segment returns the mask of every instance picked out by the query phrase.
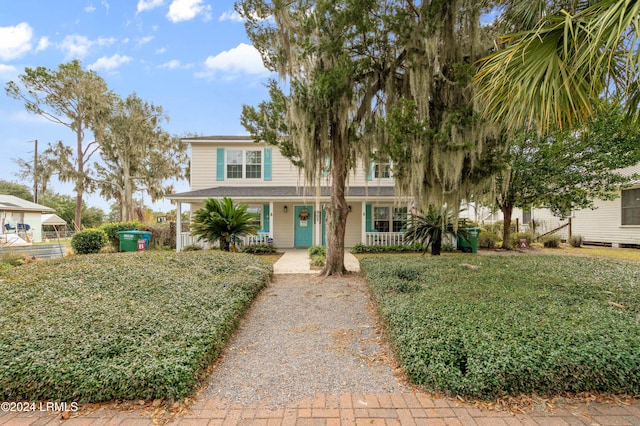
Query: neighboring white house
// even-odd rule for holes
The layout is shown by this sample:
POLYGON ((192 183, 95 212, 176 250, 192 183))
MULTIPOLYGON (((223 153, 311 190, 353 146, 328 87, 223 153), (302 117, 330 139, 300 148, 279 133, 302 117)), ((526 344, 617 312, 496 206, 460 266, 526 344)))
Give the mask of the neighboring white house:
POLYGON ((28 201, 22 199, 11 195, 0 195, 0 233, 3 237, 2 240, 7 241, 12 237, 19 237, 26 242, 42 242, 42 214, 53 212, 54 209, 28 201))
MULTIPOLYGON (((314 185, 307 185, 295 166, 274 147, 265 143, 254 143, 249 136, 212 136, 182 139, 184 143, 189 143, 191 147, 191 191, 171 195, 166 198, 177 202, 177 218, 181 215, 182 205, 188 203, 192 212, 202 207, 207 198, 231 197, 235 202, 249 205, 250 210, 259 214, 259 237, 249 237, 246 242, 273 242, 277 247, 285 248, 323 245, 326 240, 325 211, 323 207, 330 201, 329 183, 325 178, 318 191, 314 185)), ((402 242, 403 224, 407 217, 410 202, 396 197, 390 164, 372 164, 368 170, 357 169, 349 178, 346 200, 350 210, 346 224, 345 246, 350 247, 356 244, 398 244, 402 242)), ((178 222, 177 250, 194 241, 178 222)))
MULTIPOLYGON (((605 245, 615 247, 631 247, 640 248, 640 178, 632 181, 630 186, 619 191, 619 196, 612 200, 594 200, 594 209, 584 209, 571 211, 571 235, 581 235, 586 244, 605 245)), ((531 231, 531 221, 535 221, 536 235, 542 235, 568 223, 568 219, 561 219, 553 214, 549 209, 541 208, 534 208, 527 211, 520 209, 513 209, 512 222, 518 221, 521 231, 531 231)), ((477 207, 477 213, 473 204, 461 206, 468 209, 460 216, 467 217, 480 223, 490 223, 503 219, 501 212, 482 207, 477 207)), ((640 175, 640 163, 638 165, 618 170, 626 176, 640 175)), ((568 237, 569 228, 565 227, 556 233, 565 239, 568 237)))

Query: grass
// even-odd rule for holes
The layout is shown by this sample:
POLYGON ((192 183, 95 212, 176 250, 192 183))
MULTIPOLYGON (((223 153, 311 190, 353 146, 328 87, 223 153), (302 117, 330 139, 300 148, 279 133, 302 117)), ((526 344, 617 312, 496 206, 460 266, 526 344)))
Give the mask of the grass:
POLYGON ((543 252, 549 254, 561 254, 576 255, 597 257, 630 261, 636 262, 640 262, 640 250, 636 249, 615 248, 591 246, 583 246, 579 248, 575 248, 568 245, 562 245, 560 249, 543 249, 543 252))
POLYGON ((554 395, 584 392, 625 393, 637 395, 640 391, 640 264, 584 257, 538 255, 534 256, 401 256, 387 257, 384 262, 374 257, 362 259, 361 265, 398 358, 411 381, 430 390, 456 395, 486 398, 524 394, 554 395))
POLYGON ((193 390, 204 371, 216 358, 242 315, 259 291, 268 283, 272 267, 250 255, 201 251, 185 253, 150 252, 75 256, 13 268, 0 273, 0 360, 0 400, 44 400, 94 402, 122 399, 180 399, 193 390))

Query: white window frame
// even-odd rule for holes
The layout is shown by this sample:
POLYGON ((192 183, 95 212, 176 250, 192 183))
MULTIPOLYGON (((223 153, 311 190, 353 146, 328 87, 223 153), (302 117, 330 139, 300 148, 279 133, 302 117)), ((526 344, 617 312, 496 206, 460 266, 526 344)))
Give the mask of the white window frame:
POLYGON ((249 213, 254 213, 258 215, 258 219, 256 223, 256 224, 260 225, 259 226, 258 230, 263 230, 263 207, 262 205, 258 206, 255 206, 252 205, 248 206, 247 211, 249 213))
POLYGON ((391 164, 392 166, 391 160, 387 162, 377 163, 373 162, 373 179, 390 179, 393 177, 391 169, 391 164))
POLYGON ((262 180, 264 174, 264 158, 263 151, 259 149, 227 149, 225 155, 225 178, 230 180, 237 179, 262 180), (260 166, 260 177, 247 177, 247 166, 260 166), (241 152, 242 163, 229 164, 229 153, 236 153, 241 152), (260 158, 260 163, 248 163, 247 157, 249 152, 257 152, 260 158), (241 176, 229 176, 229 166, 233 166, 241 166, 241 176))
POLYGON ((625 209, 633 210, 640 209, 640 202, 637 201, 640 197, 640 187, 624 189, 621 192, 620 203, 621 209, 620 214, 621 226, 640 226, 640 220, 636 223, 625 223, 625 214, 624 216, 625 209), (635 191, 636 203, 631 206, 624 206, 625 193, 630 194, 635 191))

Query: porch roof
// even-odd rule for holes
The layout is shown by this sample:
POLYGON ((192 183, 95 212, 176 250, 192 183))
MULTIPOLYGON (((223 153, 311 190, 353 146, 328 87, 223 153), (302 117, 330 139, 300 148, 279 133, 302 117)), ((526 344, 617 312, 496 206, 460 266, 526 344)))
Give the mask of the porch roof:
MULTIPOLYGON (((253 199, 288 200, 292 198, 315 197, 316 193, 316 188, 304 188, 292 186, 238 186, 236 187, 224 186, 215 187, 168 195, 167 199, 186 202, 204 200, 210 198, 226 197, 248 199, 253 199)), ((345 191, 345 196, 351 198, 361 198, 363 199, 380 197, 392 199, 396 197, 395 188, 391 186, 387 187, 377 186, 368 187, 360 186, 358 187, 347 187, 345 191)), ((321 197, 329 197, 331 188, 329 187, 321 187, 321 197)))

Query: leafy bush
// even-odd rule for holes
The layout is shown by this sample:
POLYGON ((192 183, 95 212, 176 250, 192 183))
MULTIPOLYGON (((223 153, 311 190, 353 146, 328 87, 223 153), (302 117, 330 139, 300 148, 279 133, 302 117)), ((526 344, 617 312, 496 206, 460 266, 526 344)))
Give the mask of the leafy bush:
POLYGON ((86 254, 99 253, 102 248, 106 245, 108 240, 105 232, 100 229, 93 229, 89 228, 78 232, 71 238, 71 246, 76 254, 86 254))
POLYGON ((478 247, 481 248, 488 248, 486 249, 496 248, 498 244, 501 240, 501 237, 496 233, 492 231, 488 231, 482 230, 478 238, 478 247))
POLYGON ((395 253, 418 252, 424 252, 425 248, 422 244, 416 243, 417 244, 397 245, 375 245, 369 246, 358 243, 351 248, 351 252, 356 254, 375 253, 395 253))
POLYGON ((272 254, 277 252, 277 247, 272 244, 255 244, 253 245, 246 246, 242 249, 244 253, 257 254, 272 254))
POLYGON ((194 244, 190 244, 182 248, 182 251, 188 251, 186 252, 193 251, 198 251, 202 250, 202 247, 198 245, 194 244))
POLYGON ((314 266, 321 267, 325 265, 326 260, 326 256, 317 254, 310 256, 310 262, 312 266, 314 266))
POLYGON ((448 243, 443 243, 441 247, 441 251, 446 252, 454 252, 458 249, 452 244, 448 243))
POLYGON ((571 246, 577 248, 578 248, 582 247, 583 243, 583 237, 580 235, 572 235, 570 239, 569 240, 571 246))
POLYGON ((512 242, 512 246, 516 248, 518 247, 521 239, 526 239, 527 243, 529 246, 534 242, 536 238, 534 234, 530 232, 520 232, 518 233, 514 233, 511 238, 512 242))
POLYGON ((132 221, 130 222, 119 222, 109 223, 101 225, 100 229, 104 231, 108 239, 108 241, 115 250, 118 251, 120 242, 117 232, 121 231, 140 230, 140 223, 137 221, 132 221))
POLYGON ((155 224, 143 226, 141 230, 151 232, 149 244, 149 248, 160 249, 171 246, 173 238, 176 236, 171 232, 170 223, 162 223, 160 224, 155 224))
POLYGON ((326 255, 326 247, 316 245, 314 246, 309 247, 308 252, 310 257, 317 256, 321 256, 325 257, 326 255))
POLYGON ((558 248, 560 247, 561 237, 557 235, 549 235, 543 238, 543 246, 546 248, 558 248))
POLYGON ((254 256, 207 251, 187 253, 154 252, 113 255, 75 256, 27 265, 3 272, 0 288, 0 358, 11 362, 0 362, 0 400, 11 401, 44 400, 90 402, 165 398, 169 400, 182 398, 198 387, 208 367, 217 358, 241 317, 261 289, 269 283, 272 266, 254 256))
POLYGON ((380 262, 378 258, 363 258, 361 266, 396 354, 410 380, 435 392, 484 398, 526 394, 554 395, 585 392, 623 393, 637 395, 640 391, 640 264, 592 258, 556 256, 485 256, 466 260, 479 268, 461 267, 458 257, 396 257, 380 262))

